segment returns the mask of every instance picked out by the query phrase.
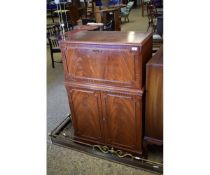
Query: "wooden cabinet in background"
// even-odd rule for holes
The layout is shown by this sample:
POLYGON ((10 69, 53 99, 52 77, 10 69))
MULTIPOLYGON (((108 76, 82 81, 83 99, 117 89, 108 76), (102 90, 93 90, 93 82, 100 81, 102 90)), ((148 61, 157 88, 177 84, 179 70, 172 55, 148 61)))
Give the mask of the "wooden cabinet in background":
POLYGON ((75 131, 73 137, 77 140, 89 143, 104 145, 129 152, 139 155, 142 154, 143 132, 143 125, 142 121, 144 112, 143 108, 144 104, 144 91, 146 71, 146 63, 152 56, 152 33, 126 32, 85 31, 83 31, 73 34, 69 39, 68 37, 61 41, 60 44, 64 66, 65 78, 65 85, 67 90, 72 117, 73 126, 75 131))
POLYGON ((146 103, 145 124, 145 134, 144 138, 145 146, 146 147, 148 143, 159 145, 163 145, 163 46, 160 47, 160 48, 147 64, 146 67, 146 103))

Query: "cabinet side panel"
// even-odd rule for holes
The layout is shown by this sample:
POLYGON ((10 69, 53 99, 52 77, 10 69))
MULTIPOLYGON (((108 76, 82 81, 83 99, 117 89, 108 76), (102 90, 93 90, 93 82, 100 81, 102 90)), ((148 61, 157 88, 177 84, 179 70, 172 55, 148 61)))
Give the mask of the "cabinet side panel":
POLYGON ((161 140, 163 140, 163 71, 162 66, 154 66, 148 65, 147 68, 147 72, 146 91, 146 106, 145 125, 146 123, 145 131, 146 131, 145 135, 149 137, 155 138, 161 140))
POLYGON ((140 58, 141 57, 143 58, 139 60, 141 61, 140 65, 142 66, 140 70, 141 71, 140 74, 142 78, 141 80, 141 84, 144 85, 146 80, 146 64, 152 57, 152 37, 147 41, 149 42, 147 42, 142 46, 142 50, 140 58))

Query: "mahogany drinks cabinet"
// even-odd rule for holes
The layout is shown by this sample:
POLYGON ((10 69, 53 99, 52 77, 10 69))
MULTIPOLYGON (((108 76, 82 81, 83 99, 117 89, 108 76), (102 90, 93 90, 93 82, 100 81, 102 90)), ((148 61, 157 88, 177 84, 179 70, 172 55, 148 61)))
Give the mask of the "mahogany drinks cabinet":
POLYGON ((118 149, 138 155, 142 155, 143 135, 144 96, 144 91, 146 72, 146 63, 152 56, 152 33, 131 32, 101 31, 82 31, 71 35, 66 34, 66 38, 60 41, 60 45, 64 67, 65 81, 65 86, 68 94, 69 104, 72 115, 72 121, 74 129, 74 139, 83 142, 100 145, 104 145, 114 149, 118 149))

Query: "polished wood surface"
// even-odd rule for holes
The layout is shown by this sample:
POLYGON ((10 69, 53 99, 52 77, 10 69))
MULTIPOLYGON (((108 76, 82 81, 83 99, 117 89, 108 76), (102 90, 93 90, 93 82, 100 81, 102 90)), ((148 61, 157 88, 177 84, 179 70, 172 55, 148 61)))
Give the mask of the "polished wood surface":
POLYGON ((131 53, 129 49, 126 48, 124 49, 106 47, 108 48, 95 47, 97 46, 92 47, 90 46, 89 48, 85 46, 80 48, 72 46, 65 52, 69 59, 67 60, 66 65, 68 70, 66 75, 68 76, 67 78, 72 80, 91 81, 97 83, 109 84, 113 84, 125 86, 134 86, 139 87, 141 86, 139 72, 135 69, 139 66, 140 67, 137 56, 135 54, 131 53), (136 66, 135 64, 136 61, 136 66))
POLYGON ((92 90, 86 89, 76 89, 72 87, 67 87, 68 91, 69 98, 71 103, 71 110, 73 117, 74 115, 73 121, 75 129, 75 134, 76 136, 88 139, 103 141, 102 138, 102 130, 100 126, 101 126, 102 118, 100 111, 100 94, 97 92, 92 90), (89 128, 91 129, 86 129, 89 128))
POLYGON ((146 69, 146 104, 145 125, 145 140, 149 142, 151 142, 158 145, 162 143, 163 139, 163 46, 161 46, 159 50, 157 52, 147 64, 146 69))
POLYGON ((68 33, 66 34, 65 43, 96 43, 106 45, 104 44, 117 45, 121 45, 119 46, 128 45, 135 45, 138 47, 142 46, 151 38, 152 34, 151 32, 144 32, 146 33, 130 31, 129 32, 109 31, 110 32, 104 31, 81 31, 72 36, 68 37, 68 33))
POLYGON ((103 93, 102 98, 103 116, 105 116, 105 126, 106 136, 105 138, 107 143, 118 147, 125 148, 133 150, 141 150, 142 124, 142 113, 141 115, 142 107, 142 101, 140 96, 133 96, 122 94, 113 93, 109 92, 110 93, 103 93))
POLYGON ((127 82, 131 80, 134 80, 134 56, 125 50, 110 49, 108 48, 104 49, 95 47, 94 48, 90 47, 89 48, 85 47, 83 48, 71 47, 66 54, 68 55, 69 59, 67 60, 68 74, 73 76, 75 77, 101 79, 113 81, 118 81, 127 82), (102 54, 104 59, 100 59, 102 54), (132 58, 133 56, 133 59, 129 59, 132 58), (115 66, 118 65, 118 67, 115 66))
POLYGON ((65 78, 65 84, 69 99, 69 103, 72 114, 73 125, 75 130, 75 139, 96 144, 106 145, 112 147, 136 154, 142 154, 142 142, 143 138, 142 129, 143 107, 144 101, 144 90, 146 71, 146 63, 152 56, 152 33, 122 32, 82 31, 74 34, 60 41, 60 44, 64 66, 65 78))
POLYGON ((151 53, 152 47, 152 37, 151 33, 125 32, 118 32, 86 31, 81 31, 67 37, 65 40, 60 42, 61 47, 68 43, 68 49, 62 54, 69 59, 64 59, 66 71, 65 76, 66 81, 80 81, 101 84, 121 86, 125 87, 142 88, 145 82, 146 67, 146 63, 152 55, 151 53))

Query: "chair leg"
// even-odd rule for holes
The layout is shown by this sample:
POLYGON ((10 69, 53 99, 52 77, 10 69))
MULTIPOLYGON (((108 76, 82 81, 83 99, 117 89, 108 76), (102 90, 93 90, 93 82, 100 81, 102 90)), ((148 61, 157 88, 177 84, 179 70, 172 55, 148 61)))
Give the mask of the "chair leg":
MULTIPOLYGON (((142 8, 141 6, 142 10, 142 15, 144 18, 144 4, 143 3, 141 4, 142 8)), ((141 2, 142 2, 142 1, 141 0, 141 2)))
POLYGON ((52 68, 55 68, 54 60, 53 53, 51 50, 51 58, 52 64, 52 68))
POLYGON ((149 29, 150 28, 150 24, 148 24, 147 33, 149 29))
POLYGON ((158 26, 154 25, 154 33, 158 32, 157 31, 157 27, 158 26))
POLYGON ((52 21, 54 24, 54 17, 52 15, 52 21))
POLYGON ((129 23, 129 19, 127 15, 127 17, 129 23))
POLYGON ((52 10, 50 10, 50 14, 53 24, 54 22, 54 14, 52 10))

